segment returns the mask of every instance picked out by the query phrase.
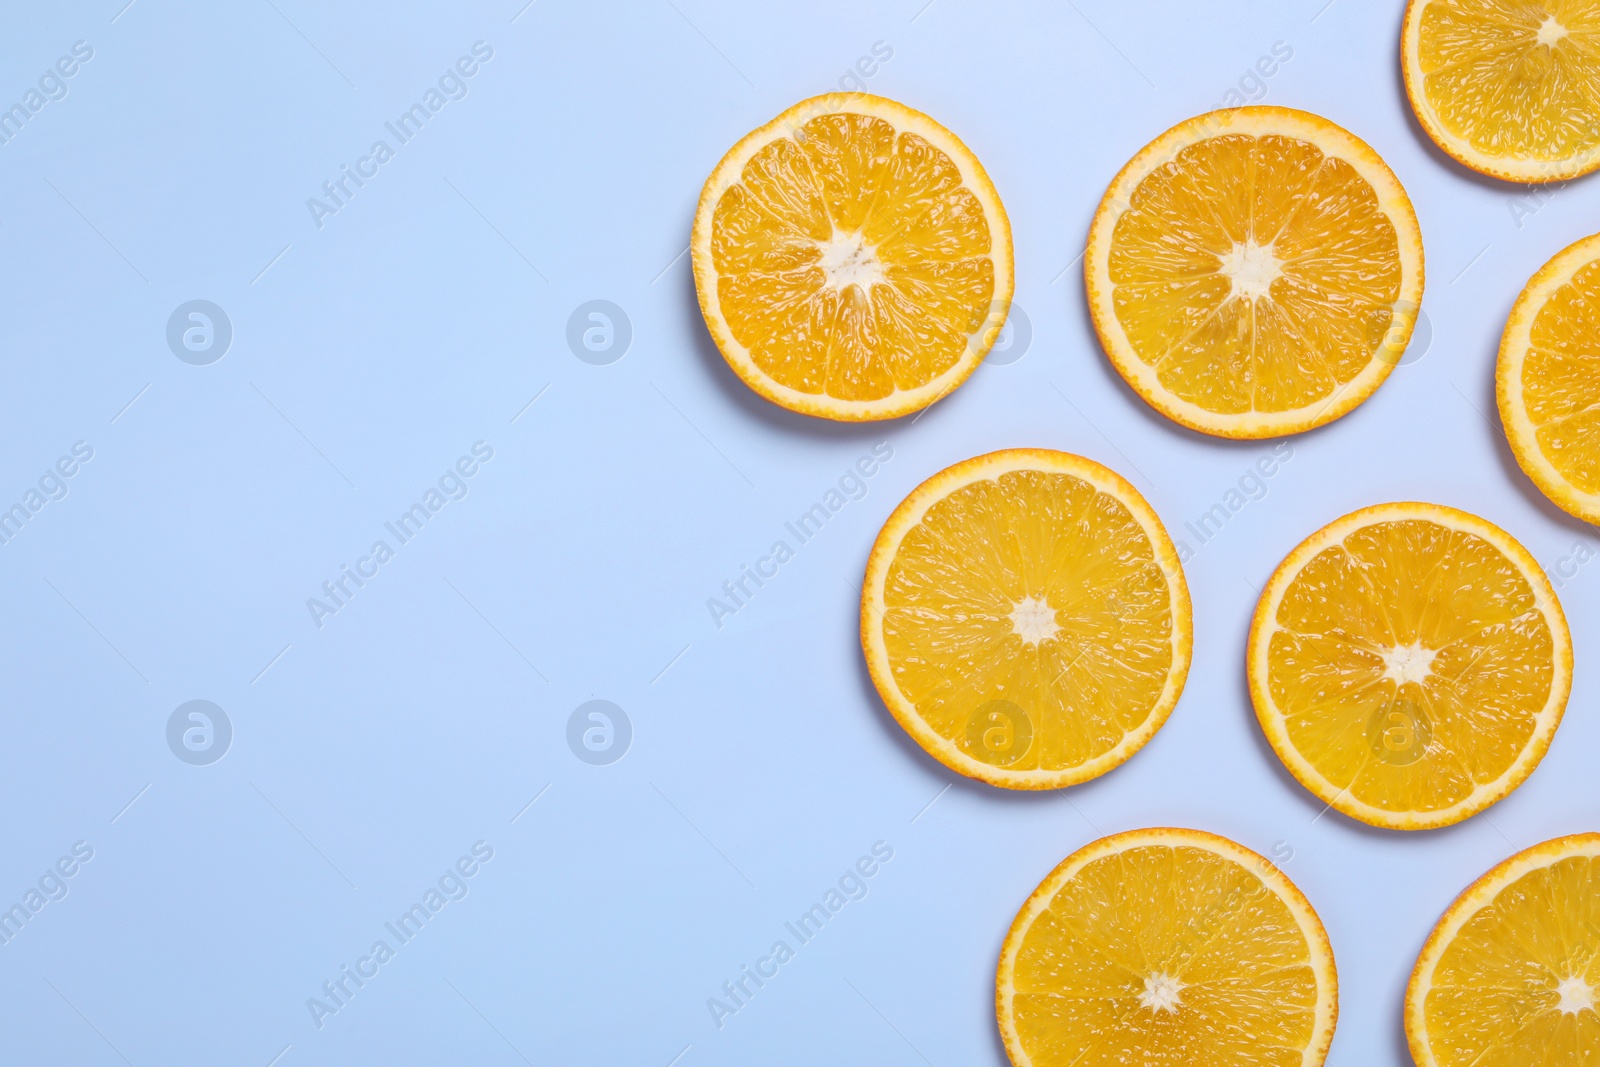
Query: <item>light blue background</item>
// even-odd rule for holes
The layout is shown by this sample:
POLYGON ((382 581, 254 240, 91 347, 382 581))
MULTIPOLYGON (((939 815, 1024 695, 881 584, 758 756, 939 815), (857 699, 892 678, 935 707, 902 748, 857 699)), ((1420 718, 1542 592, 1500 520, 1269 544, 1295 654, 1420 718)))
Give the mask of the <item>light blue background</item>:
POLYGON ((1507 801, 1451 830, 1399 836, 1327 813, 1283 771, 1259 737, 1243 684, 1242 645, 1260 585, 1291 546, 1327 520, 1369 503, 1414 497, 1464 507, 1504 525, 1550 569, 1595 533, 1551 508, 1513 466, 1493 413, 1492 363, 1506 312, 1529 274, 1600 220, 1594 179, 1538 196, 1465 173, 1425 142, 1399 85, 1399 2, 985 4, 972 0, 766 5, 696 0, 313 4, 300 0, 9 4, 0 36, 0 103, 10 104, 79 39, 95 56, 0 152, 0 503, 9 505, 79 439, 95 456, 0 554, 5 700, 0 903, 11 903, 79 839, 95 856, 0 954, 0 1059, 21 1064, 673 1063, 1001 1064, 991 1001, 994 960, 1016 907, 1058 860, 1100 834, 1161 823, 1201 827, 1279 855, 1324 919, 1337 954, 1342 1006, 1332 1064, 1402 1064, 1401 992, 1423 938, 1456 891, 1511 851, 1600 822, 1592 651, 1600 640, 1600 563, 1562 585, 1579 661, 1567 717, 1539 771, 1507 801), (1350 417, 1301 438, 1269 489, 1202 548, 1184 533, 1270 446, 1208 440, 1163 421, 1114 377, 1089 328, 1077 261, 1097 199, 1124 160, 1172 123, 1215 106, 1278 41, 1294 53, 1256 93, 1328 116, 1373 144, 1411 192, 1426 241, 1431 346, 1350 417), (1123 769, 1067 792, 1019 796, 955 778, 905 739, 873 694, 857 650, 857 585, 873 535, 903 494, 946 464, 1019 444, 1077 451, 1127 474, 1190 547, 1197 648, 1186 693, 1162 733, 1123 769), (751 395, 724 367, 699 320, 684 247, 701 182, 736 139, 800 98, 830 89, 878 41, 894 52, 865 85, 936 116, 977 151, 1009 209, 1032 348, 1015 364, 987 367, 919 420, 852 428, 792 416, 751 395), (480 439, 495 457, 338 615, 315 627, 304 604, 480 439), (719 1031, 705 1005, 878 840, 895 850, 869 886, 719 1031), (319 1030, 305 1005, 477 840, 495 853, 453 902, 319 1030), (879 440, 894 452, 854 502, 719 630, 705 604, 879 440), (305 205, 479 39, 495 54, 429 125, 319 230, 305 205), (592 697, 615 701, 632 717, 632 751, 610 767, 581 763, 565 745, 567 715, 592 697), (227 309, 235 339, 220 363, 191 367, 165 347, 167 315, 195 297, 227 309), (565 346, 568 314, 594 297, 625 307, 635 337, 620 363, 591 367, 565 346), (220 763, 190 767, 166 748, 166 718, 191 698, 226 708, 235 738, 220 763))

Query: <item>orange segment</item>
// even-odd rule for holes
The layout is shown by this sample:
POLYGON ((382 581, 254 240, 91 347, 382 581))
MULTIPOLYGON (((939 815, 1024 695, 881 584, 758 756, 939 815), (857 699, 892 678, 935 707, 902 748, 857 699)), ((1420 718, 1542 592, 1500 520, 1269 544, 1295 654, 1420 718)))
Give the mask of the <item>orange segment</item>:
POLYGON ((1331 948, 1317 914, 1296 887, 1264 858, 1223 837, 1193 830, 1148 828, 1102 838, 1071 855, 1046 878, 1020 910, 1002 947, 996 985, 997 1018, 1006 1050, 1015 1067, 1118 1067, 1135 1063, 1178 1067, 1317 1067, 1326 1057, 1337 1015, 1337 982, 1331 948))
POLYGON ((1345 414, 1372 393, 1399 360, 1414 324, 1423 284, 1421 237, 1409 201, 1391 172, 1368 146, 1332 123, 1307 113, 1274 107, 1249 107, 1196 117, 1170 130, 1135 156, 1108 188, 1091 228, 1085 267, 1091 312, 1103 345, 1115 366, 1147 402, 1183 425, 1223 437, 1265 437, 1309 429, 1345 414))
POLYGON ((1521 467, 1553 502, 1579 518, 1600 524, 1600 234, 1582 239, 1556 255, 1530 280, 1514 306, 1502 338, 1497 369, 1497 397, 1503 425, 1521 467))
POLYGON ((758 393, 792 410, 842 420, 885 419, 923 408, 964 381, 998 337, 1013 290, 1010 227, 995 191, 977 160, 956 137, 923 114, 868 94, 838 93, 803 101, 745 138, 724 157, 705 184, 695 222, 691 250, 699 299, 709 330, 731 367, 758 393))
POLYGON ((1186 676, 1192 642, 1190 603, 1174 547, 1153 511, 1130 484, 1100 464, 1064 453, 1022 449, 991 453, 951 467, 919 486, 890 516, 869 560, 862 602, 862 644, 875 685, 898 722, 933 756, 960 773, 1009 788, 1052 788, 1092 778, 1121 763, 1153 736, 1174 707, 1186 676))
POLYGON ((1506 795, 1529 775, 1550 743, 1571 686, 1571 638, 1552 587, 1532 557, 1505 532, 1470 514, 1433 505, 1404 503, 1367 508, 1332 523, 1296 548, 1274 574, 1257 608, 1249 643, 1248 673, 1256 714, 1274 750, 1300 782, 1330 806, 1372 825, 1415 830, 1458 822, 1506 795))
POLYGON ((1512 181, 1537 182, 1568 179, 1600 167, 1600 5, 1592 0, 1410 0, 1402 33, 1402 60, 1408 98, 1422 126, 1443 150, 1475 171, 1512 181))
POLYGON ((1520 853, 1493 868, 1466 890, 1443 915, 1420 954, 1406 992, 1405 1027, 1412 1055, 1419 1067, 1549 1067, 1593 1063, 1600 1059, 1600 1020, 1596 992, 1600 987, 1600 834, 1588 833, 1550 840, 1520 853))

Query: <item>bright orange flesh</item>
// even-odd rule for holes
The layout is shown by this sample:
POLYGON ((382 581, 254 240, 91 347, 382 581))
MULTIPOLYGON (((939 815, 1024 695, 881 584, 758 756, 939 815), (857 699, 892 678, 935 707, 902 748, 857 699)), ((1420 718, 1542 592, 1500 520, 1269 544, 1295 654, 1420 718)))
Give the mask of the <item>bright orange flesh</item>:
POLYGON ((1021 910, 1004 945, 997 977, 997 1011, 1008 1052, 1017 1067, 1108 1067, 1157 1063, 1174 1067, 1304 1067, 1321 1062, 1331 1037, 1336 1009, 1336 980, 1325 932, 1308 902, 1269 862, 1228 840, 1190 830, 1133 831, 1093 843, 1058 867, 1021 910))
POLYGON ((1570 678, 1570 644, 1552 592, 1519 547, 1480 519, 1426 505, 1376 507, 1366 522, 1342 520, 1290 556, 1264 596, 1252 637, 1251 680, 1258 715, 1292 771, 1329 803, 1365 821, 1401 828, 1457 821, 1509 791, 1548 745, 1570 678))
POLYGON ((714 305, 701 295, 714 334, 737 371, 771 399, 810 413, 842 418, 884 417, 938 398, 918 392, 947 378, 952 389, 992 344, 1010 301, 1009 229, 986 177, 959 140, 925 117, 879 98, 839 93, 798 105, 739 145, 709 181, 695 242, 697 282, 715 289, 714 305))
POLYGON ((1143 499, 1111 471, 1078 457, 1038 450, 1016 450, 980 457, 941 473, 915 492, 886 524, 870 566, 863 610, 863 643, 879 689, 899 720, 936 756, 962 772, 1002 785, 1037 788, 1064 784, 1108 770, 1145 742, 1169 713, 1188 667, 1189 603, 1170 541, 1143 499))
POLYGON ((1421 1067, 1577 1067, 1600 1062, 1600 1023, 1595 993, 1600 983, 1600 834, 1583 834, 1547 842, 1512 857, 1471 886, 1445 914, 1421 954, 1407 993, 1406 1027, 1414 1058, 1421 1067))
POLYGON ((1445 149, 1467 165, 1496 176, 1525 181, 1558 179, 1592 170, 1600 161, 1600 2, 1586 0, 1415 0, 1403 37, 1409 91, 1425 127, 1445 149))
POLYGON ((1599 234, 1578 240, 1550 259, 1528 282, 1513 307, 1502 337, 1496 371, 1497 405, 1509 443, 1522 469, 1544 493, 1567 512, 1592 523, 1600 523, 1600 339, 1600 238, 1599 234))
POLYGON ((1402 281, 1396 235, 1371 186, 1345 161, 1329 157, 1314 144, 1284 137, 1226 135, 1195 143, 1149 177, 1135 190, 1132 206, 1119 219, 1112 245, 1111 268, 1117 316, 1138 357, 1157 370, 1162 384, 1175 395, 1214 413, 1283 412, 1324 400, 1366 368, 1390 328, 1402 281))
POLYGON ((1108 187, 1092 225, 1084 264, 1090 309, 1099 338, 1116 368, 1146 401, 1182 425, 1221 437, 1258 438, 1301 432, 1340 417, 1367 399, 1401 359, 1416 320, 1423 282, 1421 237, 1410 201, 1388 167, 1367 144, 1320 116, 1281 107, 1255 106, 1197 116, 1165 132, 1134 156, 1108 187))

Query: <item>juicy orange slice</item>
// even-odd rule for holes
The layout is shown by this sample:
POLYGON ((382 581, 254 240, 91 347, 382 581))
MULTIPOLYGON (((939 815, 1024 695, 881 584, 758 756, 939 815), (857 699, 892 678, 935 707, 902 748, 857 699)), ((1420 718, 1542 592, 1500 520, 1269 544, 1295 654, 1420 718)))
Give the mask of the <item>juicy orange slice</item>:
POLYGON ((1337 980, 1331 945, 1315 911, 1300 891, 1269 860, 1225 838, 1195 830, 1158 828, 1120 833, 1089 844, 1063 861, 1032 894, 1019 912, 1001 949, 996 986, 997 1016, 1004 1045, 1015 1067, 1127 1067, 1159 1064, 1168 1067, 1318 1067, 1326 1057, 1337 1018, 1337 980))
POLYGON ((1578 518, 1600 524, 1600 330, 1600 234, 1581 239, 1555 256, 1531 278, 1513 307, 1501 343, 1496 376, 1499 412, 1510 444, 1523 470, 1553 502, 1578 518))
POLYGON ((1018 449, 991 453, 949 467, 921 485, 894 510, 878 537, 868 563, 862 598, 861 639, 871 677, 891 713, 922 747, 951 769, 995 785, 1021 789, 1053 788, 1090 779, 1125 761, 1155 734, 1175 706, 1187 674, 1192 646, 1191 604, 1175 549, 1154 511, 1128 481, 1093 461, 1057 451, 1018 449))
POLYGON ((1213 112, 1175 126, 1138 153, 1112 181, 1092 222, 1085 259, 1089 308, 1103 347, 1120 374, 1152 407, 1185 426, 1221 437, 1260 438, 1304 431, 1348 413, 1374 392, 1398 362, 1411 335, 1424 285, 1421 236, 1410 201, 1391 171, 1368 145, 1325 119, 1301 111, 1265 106, 1213 112))
POLYGON ((1422 950, 1409 983, 1405 1003, 1405 1031, 1417 1067, 1575 1067, 1600 1062, 1600 844, 1600 834, 1584 833, 1550 840, 1510 857, 1474 882, 1446 911, 1422 950))
POLYGON ((1571 636, 1554 590, 1533 557, 1503 530, 1469 513, 1426 503, 1392 503, 1359 510, 1324 527, 1289 554, 1272 577, 1257 606, 1248 644, 1248 678, 1256 715, 1272 747, 1299 782, 1330 806, 1362 822, 1393 829, 1425 829, 1459 822, 1507 795, 1531 773, 1549 746, 1571 690, 1571 636))
POLYGON ((1407 95, 1417 118, 1432 139, 1454 159, 1481 173, 1512 181, 1541 182, 1571 178, 1600 167, 1600 4, 1590 0, 1409 0, 1402 33, 1402 62, 1407 95))
POLYGON ((1014 288, 1010 227, 998 195, 975 156, 950 132, 928 117, 887 99, 861 93, 835 93, 804 100, 740 141, 719 163, 704 186, 691 237, 692 261, 702 314, 724 358, 747 385, 766 398, 794 411, 840 420, 885 419, 919 410, 951 391, 969 376, 1000 334, 1014 288))

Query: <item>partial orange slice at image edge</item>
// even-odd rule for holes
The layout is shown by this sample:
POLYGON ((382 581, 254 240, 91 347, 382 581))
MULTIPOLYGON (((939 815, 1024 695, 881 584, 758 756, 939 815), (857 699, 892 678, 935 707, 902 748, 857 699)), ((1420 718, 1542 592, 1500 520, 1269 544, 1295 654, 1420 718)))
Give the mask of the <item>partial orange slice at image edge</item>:
POLYGON ((1445 911, 1423 947, 1407 987, 1404 1010, 1405 1033, 1416 1067, 1552 1067, 1600 1062, 1600 892, 1600 833, 1581 833, 1550 840, 1513 855, 1473 882, 1445 911))
POLYGON ((1577 518, 1600 525, 1600 311, 1600 236, 1582 238, 1556 255, 1529 280, 1513 307, 1502 337, 1496 371, 1497 403, 1508 441, 1522 469, 1551 501, 1577 518))
POLYGON ((1475 172, 1508 181, 1538 183, 1565 180, 1594 171, 1600 163, 1600 10, 1588 2, 1489 2, 1485 0, 1409 0, 1401 33, 1401 59, 1406 93, 1416 117, 1430 138, 1447 154, 1475 172))
POLYGON ((1020 908, 1001 949, 996 978, 996 1015, 1003 1043, 1014 1067, 1071 1067, 1083 1064, 1167 1064, 1188 1067, 1232 1067, 1244 1063, 1317 1067, 1325 1061, 1338 1017, 1338 983, 1332 948, 1322 923, 1305 895, 1269 860, 1227 838, 1195 829, 1155 828, 1118 833, 1091 843, 1062 861, 1020 908))

